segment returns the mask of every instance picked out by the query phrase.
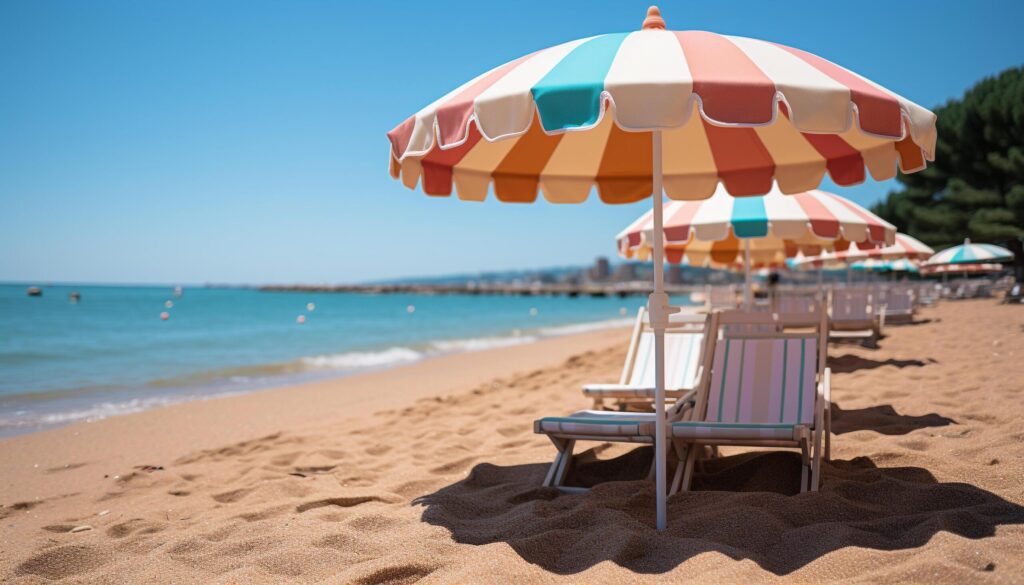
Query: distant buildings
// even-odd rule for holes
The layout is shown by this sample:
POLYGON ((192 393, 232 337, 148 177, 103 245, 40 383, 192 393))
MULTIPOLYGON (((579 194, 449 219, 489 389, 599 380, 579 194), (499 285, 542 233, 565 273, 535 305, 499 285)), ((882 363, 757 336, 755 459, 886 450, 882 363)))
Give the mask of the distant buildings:
POLYGON ((610 265, 609 260, 605 257, 596 257, 594 264, 588 271, 588 280, 595 282, 604 282, 608 280, 611 274, 610 265))

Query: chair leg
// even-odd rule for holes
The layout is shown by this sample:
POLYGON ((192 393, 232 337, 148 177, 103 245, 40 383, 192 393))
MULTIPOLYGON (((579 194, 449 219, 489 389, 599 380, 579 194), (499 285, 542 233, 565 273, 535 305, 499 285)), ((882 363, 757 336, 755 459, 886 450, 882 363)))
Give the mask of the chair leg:
POLYGON ((807 492, 808 488, 810 465, 810 455, 809 450, 808 439, 805 434, 800 442, 801 446, 801 454, 802 458, 801 473, 800 493, 807 492))
POLYGON ((830 407, 825 409, 825 417, 824 440, 825 444, 824 451, 824 459, 827 461, 831 461, 831 412, 830 407))
POLYGON ((681 487, 681 491, 689 491, 691 485, 694 465, 697 453, 696 445, 691 445, 688 450, 681 487))
POLYGON ((669 495, 673 495, 679 491, 686 462, 686 455, 689 451, 690 447, 684 445, 682 446, 673 442, 673 449, 677 456, 677 464, 669 491, 669 495))
POLYGON ((542 486, 545 487, 551 487, 557 471, 561 464, 563 454, 562 451, 558 451, 543 481, 542 486))
POLYGON ((816 430, 814 436, 814 442, 811 463, 811 470, 810 491, 817 492, 819 487, 820 477, 820 469, 822 454, 822 443, 821 430, 816 430))
POLYGON ((569 466, 571 463, 572 455, 574 447, 576 441, 570 439, 565 441, 565 444, 560 456, 561 460, 554 476, 552 486, 557 487, 562 485, 567 474, 569 466))

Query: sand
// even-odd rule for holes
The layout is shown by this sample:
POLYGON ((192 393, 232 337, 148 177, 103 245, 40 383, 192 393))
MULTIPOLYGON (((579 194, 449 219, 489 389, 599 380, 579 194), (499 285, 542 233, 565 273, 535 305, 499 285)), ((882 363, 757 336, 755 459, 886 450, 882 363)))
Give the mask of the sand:
POLYGON ((892 327, 876 349, 849 343, 829 347, 834 389, 833 461, 824 464, 821 492, 797 495, 799 458, 794 452, 730 448, 696 474, 695 491, 670 498, 668 532, 653 531, 653 490, 642 478, 651 459, 650 448, 588 443, 568 482, 595 488, 587 494, 569 495, 539 486, 555 451, 545 437, 532 434, 532 419, 587 407, 578 387, 585 382, 617 380, 629 331, 606 331, 483 352, 443 357, 388 371, 229 398, 196 402, 0 441, 0 581, 15 583, 306 583, 646 582, 669 578, 713 583, 802 582, 1024 583, 1024 311, 987 300, 949 302, 921 311, 916 324, 892 327))

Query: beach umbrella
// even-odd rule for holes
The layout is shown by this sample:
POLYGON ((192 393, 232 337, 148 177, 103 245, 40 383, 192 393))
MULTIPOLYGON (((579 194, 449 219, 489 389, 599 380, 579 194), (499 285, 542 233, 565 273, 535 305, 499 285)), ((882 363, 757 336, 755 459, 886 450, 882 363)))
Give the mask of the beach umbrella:
POLYGON ((907 259, 889 260, 871 259, 851 263, 851 268, 856 271, 879 272, 900 272, 919 273, 917 262, 907 259))
POLYGON ((969 239, 965 239, 963 244, 942 250, 929 258, 924 262, 925 266, 973 264, 984 263, 993 263, 1008 262, 1012 260, 1014 256, 1012 252, 1004 248, 990 244, 982 244, 972 243, 969 239))
MULTIPOLYGON (((895 243, 896 228, 870 211, 840 196, 822 190, 811 190, 786 196, 775 187, 763 196, 738 198, 730 195, 721 185, 709 199, 690 201, 673 201, 665 204, 663 212, 664 255, 669 262, 712 267, 741 267, 745 273, 744 304, 749 307, 751 300, 751 268, 783 266, 786 260, 799 254, 818 254, 825 250, 854 249, 851 243, 872 247, 879 247, 895 243)), ((629 258, 648 259, 653 253, 653 243, 658 239, 654 231, 654 214, 653 210, 645 213, 616 236, 620 255, 629 258)))
MULTIPOLYGON (((501 202, 527 203, 542 197, 553 203, 582 203, 594 189, 606 203, 629 203, 653 197, 655 225, 661 227, 663 195, 680 201, 710 198, 721 182, 732 196, 763 195, 776 183, 784 194, 816 188, 826 173, 840 186, 861 183, 869 172, 876 181, 923 169, 934 156, 936 122, 934 113, 818 56, 774 43, 701 31, 668 31, 657 8, 651 7, 640 31, 599 35, 540 50, 483 73, 414 114, 391 131, 390 174, 411 188, 421 185, 426 194, 480 202, 491 192, 501 202)), ((666 527, 666 446, 664 410, 664 332, 673 311, 664 290, 662 240, 654 240, 654 290, 649 298, 649 316, 655 339, 655 477, 657 528, 666 527)))
POLYGON ((791 267, 796 270, 804 270, 826 268, 837 268, 868 260, 924 260, 934 255, 934 250, 915 238, 902 233, 896 233, 894 245, 876 248, 859 248, 851 247, 845 250, 831 252, 827 251, 816 255, 800 255, 791 262, 791 267))
POLYGON ((994 273, 1002 271, 1003 267, 999 264, 991 263, 978 263, 976 264, 953 264, 931 265, 922 265, 920 268, 922 274, 927 276, 936 275, 959 274, 973 274, 994 273))

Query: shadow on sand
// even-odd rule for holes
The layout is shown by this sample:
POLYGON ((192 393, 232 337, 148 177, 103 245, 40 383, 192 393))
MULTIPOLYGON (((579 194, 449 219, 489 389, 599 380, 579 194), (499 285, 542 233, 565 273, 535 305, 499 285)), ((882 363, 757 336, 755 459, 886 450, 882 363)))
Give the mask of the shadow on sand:
POLYGON ((824 463, 821 492, 798 494, 800 456, 792 452, 751 452, 704 462, 695 477, 694 490, 669 498, 669 530, 660 534, 653 527, 654 500, 651 485, 642 479, 651 459, 651 447, 641 447, 612 460, 600 461, 594 449, 581 454, 571 473, 570 484, 594 487, 589 493, 570 495, 539 486, 547 470, 546 463, 503 467, 487 464, 476 465, 467 478, 416 500, 425 522, 446 528, 457 542, 476 545, 505 542, 525 560, 557 574, 572 575, 608 560, 635 572, 653 574, 669 571, 690 558, 713 550, 734 559, 750 559, 777 575, 786 575, 831 552, 848 547, 862 547, 880 550, 907 550, 923 546, 938 532, 947 531, 972 540, 992 536, 999 525, 1024 524, 1024 508, 966 483, 939 483, 928 470, 916 467, 878 467, 867 457, 824 463))
POLYGON ((827 364, 831 369, 833 374, 848 373, 860 370, 867 370, 874 369, 885 366, 894 366, 898 368, 915 367, 922 367, 939 362, 930 358, 925 361, 913 359, 909 360, 899 360, 891 358, 884 360, 875 360, 852 354, 845 354, 837 357, 829 357, 827 364))
POLYGON ((917 416, 899 414, 892 405, 880 405, 866 408, 845 410, 835 403, 831 404, 832 419, 831 433, 838 435, 863 430, 868 430, 887 435, 903 435, 922 428, 946 426, 953 424, 957 424, 955 420, 935 413, 917 416))

